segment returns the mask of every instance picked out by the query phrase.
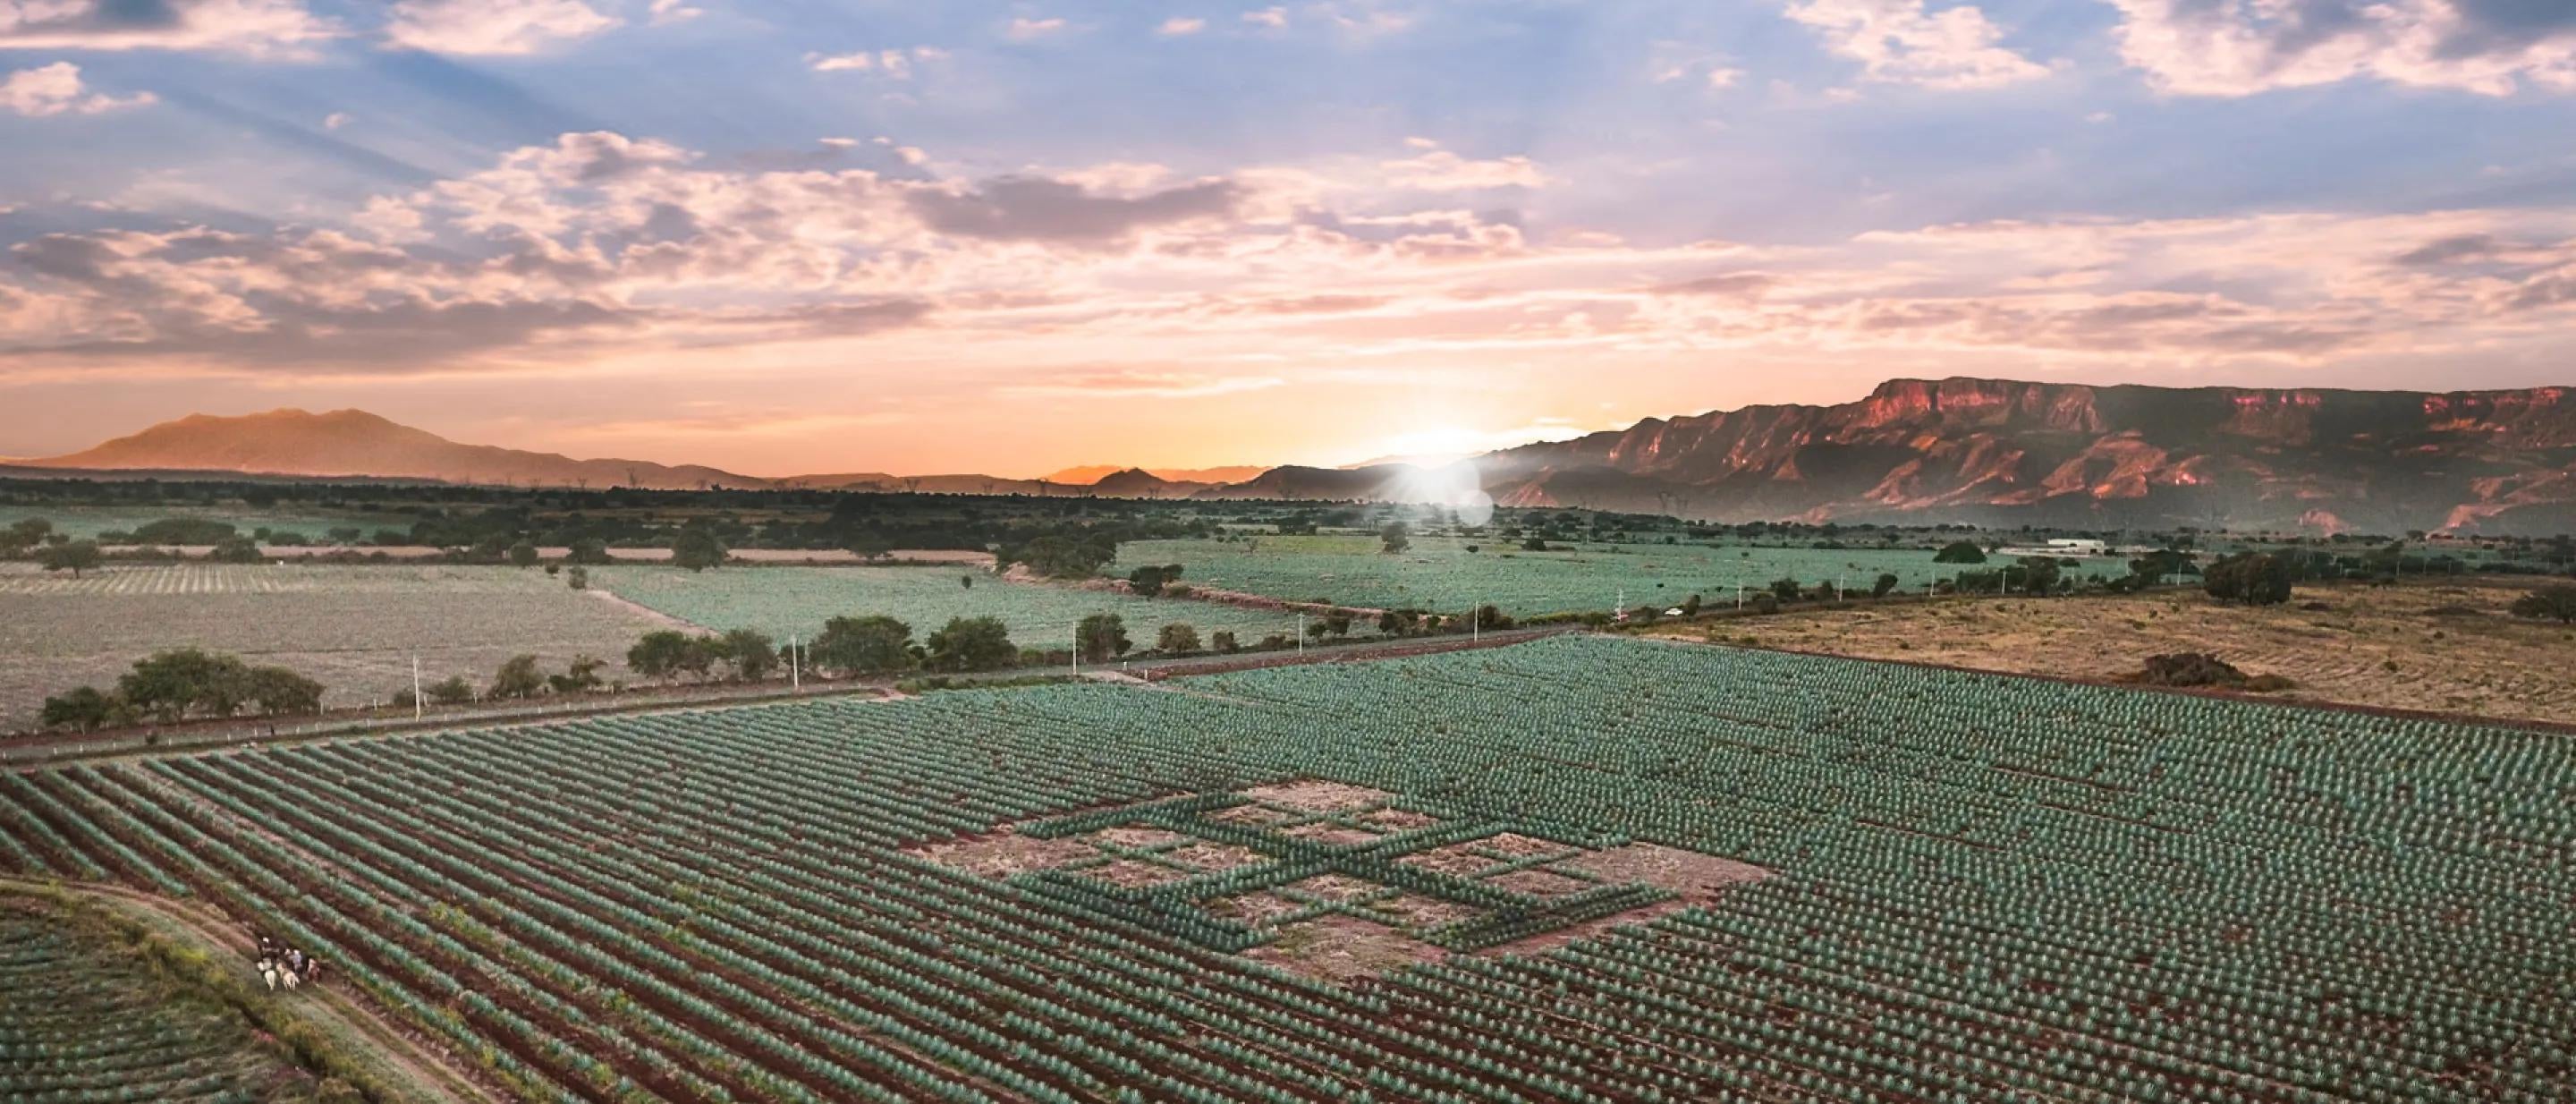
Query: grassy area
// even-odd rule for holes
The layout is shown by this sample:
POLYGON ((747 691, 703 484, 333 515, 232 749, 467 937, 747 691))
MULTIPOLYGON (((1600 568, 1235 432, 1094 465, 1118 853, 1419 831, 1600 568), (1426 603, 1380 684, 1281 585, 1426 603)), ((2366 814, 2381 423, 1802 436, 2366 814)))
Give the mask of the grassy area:
MULTIPOLYGON (((1514 616, 1609 610, 1614 604, 1676 606, 1696 592, 1707 602, 1732 601, 1737 586, 1756 590, 1786 576, 1811 586, 1843 579, 1849 587, 1865 591, 1882 572, 1896 574, 1907 591, 1959 574, 1959 565, 1937 564, 1927 549, 1610 544, 1551 546, 1551 551, 1531 552, 1501 538, 1416 537, 1404 553, 1386 554, 1374 535, 1265 536, 1246 541, 1178 540, 1135 542, 1121 547, 1119 566, 1170 563, 1185 565, 1185 582, 1293 601, 1318 601, 1366 607, 1458 611, 1489 603, 1514 616)), ((2126 560, 2100 559, 2067 573, 2071 576, 2127 574, 2126 560)))
POLYGON ((1214 630, 1231 629, 1247 644, 1271 632, 1295 632, 1296 615, 1203 602, 1141 597, 1101 590, 1008 581, 973 568, 891 567, 738 567, 695 573, 675 569, 622 566, 593 570, 593 582, 630 601, 710 629, 756 628, 785 642, 792 633, 810 639, 831 616, 885 614, 906 621, 920 639, 955 617, 994 616, 1009 626, 1013 640, 1024 647, 1069 648, 1074 625, 1092 613, 1118 613, 1138 648, 1150 647, 1160 626, 1174 621, 1193 624, 1204 641, 1214 630))

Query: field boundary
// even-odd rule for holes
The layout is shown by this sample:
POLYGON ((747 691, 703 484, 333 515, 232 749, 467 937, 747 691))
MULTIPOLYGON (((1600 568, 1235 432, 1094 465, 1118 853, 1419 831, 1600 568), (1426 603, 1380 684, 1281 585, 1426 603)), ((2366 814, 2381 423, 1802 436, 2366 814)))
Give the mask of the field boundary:
POLYGON ((241 1016, 256 1033, 264 1033, 294 1061, 323 1077, 352 1076, 365 1084, 370 1098, 396 1104, 481 1104, 499 1099, 465 1074, 409 1041, 363 999, 340 987, 317 984, 292 1001, 263 993, 229 972, 233 963, 247 963, 253 946, 235 922, 184 901, 154 896, 124 886, 0 878, 0 895, 44 901, 79 919, 103 923, 142 943, 140 953, 155 959, 171 985, 195 989, 241 1016), (331 1048, 314 1055, 308 1044, 316 1033, 331 1048), (187 970, 186 956, 199 958, 198 970, 187 970))

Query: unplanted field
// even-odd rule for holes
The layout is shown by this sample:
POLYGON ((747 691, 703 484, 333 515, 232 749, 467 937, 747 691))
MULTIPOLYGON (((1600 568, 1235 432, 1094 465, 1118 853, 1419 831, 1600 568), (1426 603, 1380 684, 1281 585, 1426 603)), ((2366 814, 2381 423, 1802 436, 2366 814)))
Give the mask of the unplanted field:
POLYGON ((2576 724, 2576 628, 2510 617, 2507 609, 2528 587, 2431 583, 2378 586, 2354 584, 2303 586, 2289 604, 2266 607, 2223 605, 2193 591, 2116 597, 1953 601, 1851 610, 1824 610, 1720 622, 1712 629, 1674 629, 1657 635, 1739 641, 1749 636, 1759 647, 2076 678, 2113 679, 2137 672, 2150 654, 2209 652, 2250 674, 2282 674, 2297 685, 2266 697, 2576 724))
POLYGON ((785 641, 793 634, 810 640, 830 617, 884 614, 908 623, 918 641, 956 617, 998 616, 1009 628, 1012 641, 1024 648, 1069 649, 1075 624, 1095 613, 1117 613, 1136 648, 1152 648, 1161 625, 1176 622, 1192 624, 1204 646, 1213 630, 1232 629, 1246 646, 1271 633, 1296 633, 1296 616, 1215 603, 1142 597, 1100 589, 1011 581, 962 564, 956 567, 730 567, 701 572, 631 566, 592 569, 593 582, 626 600, 715 631, 752 627, 785 641))
POLYGON ((189 895, 319 952, 393 1018, 534 1100, 801 1101, 1674 1101, 2245 1102, 2576 1100, 2576 942, 2564 914, 2576 891, 2576 745, 2554 733, 2239 702, 1785 653, 1567 635, 1483 651, 1184 678, 1187 694, 1099 682, 651 714, 0 774, 0 869, 189 895))
POLYGON ((534 570, 499 566, 113 565, 74 578, 13 564, 0 569, 0 728, 32 727, 44 698, 83 685, 110 686, 134 661, 162 648, 192 646, 240 654, 251 663, 284 665, 324 683, 329 707, 368 704, 410 687, 414 656, 428 682, 459 674, 480 687, 510 656, 535 653, 556 670, 581 653, 617 661, 640 634, 658 626, 653 618, 534 570))

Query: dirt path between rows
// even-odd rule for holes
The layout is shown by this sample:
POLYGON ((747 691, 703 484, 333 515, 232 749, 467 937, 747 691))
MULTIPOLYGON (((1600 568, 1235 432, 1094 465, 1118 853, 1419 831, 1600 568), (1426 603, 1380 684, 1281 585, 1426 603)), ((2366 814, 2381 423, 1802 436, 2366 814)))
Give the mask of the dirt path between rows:
MULTIPOLYGON (((331 1038, 389 1084, 403 1087, 405 1104, 482 1104, 503 1099, 424 1051, 345 987, 327 982, 299 990, 290 999, 294 1014, 331 1038)), ((256 946, 245 929, 203 904, 158 896, 121 886, 90 883, 60 883, 56 888, 145 923, 163 936, 214 956, 218 962, 241 962, 246 970, 256 946)), ((39 884, 0 879, 0 889, 37 889, 39 884)))
POLYGON ((595 586, 582 591, 659 627, 695 633, 715 633, 712 629, 625 598, 601 587, 595 586))

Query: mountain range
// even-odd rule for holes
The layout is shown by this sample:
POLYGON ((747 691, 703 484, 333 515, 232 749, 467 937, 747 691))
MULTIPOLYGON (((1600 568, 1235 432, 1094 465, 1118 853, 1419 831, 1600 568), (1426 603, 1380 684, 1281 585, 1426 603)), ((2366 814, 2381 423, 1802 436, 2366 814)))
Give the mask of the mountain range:
POLYGON ((1712 521, 1778 520, 2110 527, 2166 527, 2391 532, 2415 529, 2538 537, 2576 530, 2576 388, 2432 392, 2110 386, 1953 378, 1889 380, 1860 401, 1831 405, 1761 405, 1637 423, 1629 428, 1494 452, 1438 468, 1406 464, 1147 471, 1103 466, 1068 469, 1037 480, 958 474, 837 473, 768 480, 708 467, 562 455, 457 443, 362 411, 278 411, 238 417, 189 416, 67 456, 17 462, 0 474, 187 477, 219 474, 417 480, 518 486, 796 488, 979 494, 1083 494, 1110 497, 1412 501, 1479 487, 1500 505, 1654 512, 1712 521))

